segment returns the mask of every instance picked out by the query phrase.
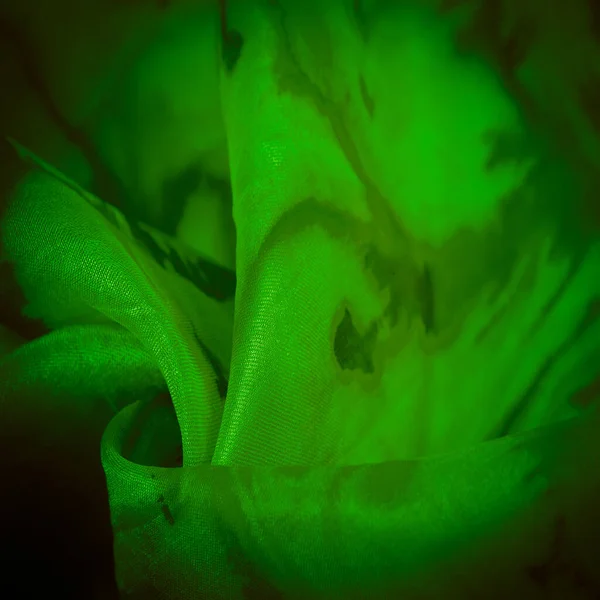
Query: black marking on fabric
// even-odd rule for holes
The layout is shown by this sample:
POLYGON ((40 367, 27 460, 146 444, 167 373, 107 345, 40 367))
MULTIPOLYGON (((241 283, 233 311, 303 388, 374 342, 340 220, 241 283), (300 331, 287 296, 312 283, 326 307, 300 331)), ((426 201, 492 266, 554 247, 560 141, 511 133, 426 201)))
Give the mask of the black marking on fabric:
POLYGON ((201 257, 192 263, 185 262, 174 248, 169 248, 168 252, 164 251, 149 233, 142 229, 136 221, 127 219, 134 238, 146 247, 158 264, 164 267, 168 260, 177 273, 192 283, 206 295, 218 301, 225 301, 234 297, 236 285, 236 276, 234 272, 201 257))
POLYGON ((203 171, 202 166, 198 163, 190 165, 181 171, 176 175, 166 180, 162 186, 162 191, 163 205, 167 208, 161 220, 161 230, 170 235, 175 235, 177 227, 180 222, 186 206, 186 204, 190 197, 200 186, 203 180, 203 171))
POLYGON ((169 525, 173 526, 175 523, 175 521, 171 512, 168 506, 165 502, 164 496, 162 494, 158 499, 158 501, 161 505, 161 510, 166 519, 169 524, 169 525))
POLYGON ((228 382, 225 376, 223 367, 219 360, 201 340, 196 331, 194 331, 194 337, 201 348, 205 356, 212 368, 214 373, 218 391, 221 399, 225 400, 228 389, 228 382))
POLYGON ((430 266, 425 265, 423 271, 421 279, 419 283, 419 292, 418 294, 422 320, 426 333, 430 333, 433 332, 435 325, 435 305, 433 285, 430 266))
POLYGON ((374 112, 375 107, 373 99, 368 90, 366 84, 362 75, 359 75, 359 86, 362 100, 365 107, 370 117, 373 118, 374 112))
POLYGON ((177 452, 174 461, 176 466, 178 467, 182 467, 183 465, 183 448, 182 444, 181 444, 177 446, 177 452))
POLYGON ((232 74, 238 62, 241 55, 244 43, 243 37, 239 31, 235 30, 229 30, 224 38, 222 42, 222 59, 228 74, 232 74))
POLYGON ((334 353, 340 367, 344 370, 360 370, 367 374, 374 373, 373 355, 372 357, 376 331, 376 326, 374 326, 362 337, 353 323, 352 317, 348 309, 346 308, 344 316, 337 328, 334 343, 334 353))

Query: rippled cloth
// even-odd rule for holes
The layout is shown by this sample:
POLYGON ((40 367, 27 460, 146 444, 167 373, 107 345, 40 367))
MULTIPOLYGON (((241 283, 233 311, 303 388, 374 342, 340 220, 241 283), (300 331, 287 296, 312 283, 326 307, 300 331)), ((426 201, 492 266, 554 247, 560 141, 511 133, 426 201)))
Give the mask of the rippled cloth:
POLYGON ((203 232, 203 214, 187 220, 188 241, 182 240, 181 227, 162 226, 160 209, 115 208, 11 138, 2 150, 11 174, 1 224, 5 296, 21 294, 20 314, 4 315, 4 324, 13 331, 0 365, 2 412, 9 419, 12 401, 30 387, 49 389, 84 421, 106 424, 99 449, 108 487, 117 582, 123 598, 342 598, 597 597, 600 587, 594 552, 600 532, 594 500, 599 490, 597 424, 593 405, 598 396, 600 256, 595 139, 582 133, 593 117, 567 103, 559 116, 534 104, 551 84, 535 56, 519 70, 503 62, 474 32, 490 11, 456 6, 377 5, 366 2, 263 1, 229 6, 217 89, 226 135, 235 237, 235 268, 188 243, 203 232), (43 328, 26 344, 14 340, 25 322, 43 328))

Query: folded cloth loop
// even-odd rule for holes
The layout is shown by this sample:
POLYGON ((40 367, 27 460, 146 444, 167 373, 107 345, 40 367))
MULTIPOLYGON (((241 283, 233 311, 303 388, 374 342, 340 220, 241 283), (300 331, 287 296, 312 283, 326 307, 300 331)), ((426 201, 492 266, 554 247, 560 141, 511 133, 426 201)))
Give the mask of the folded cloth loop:
POLYGON ((589 561, 576 558, 587 549, 586 540, 577 540, 577 528, 583 522, 597 532, 600 522, 592 517, 594 486, 581 478, 599 462, 595 459, 574 472, 571 461, 598 453, 598 441, 592 433, 598 422, 593 413, 542 430, 496 440, 472 450, 438 458, 344 467, 228 467, 204 465, 192 468, 168 469, 134 464, 123 455, 129 437, 137 432, 141 403, 126 406, 108 425, 102 443, 102 460, 106 472, 115 532, 115 554, 119 588, 130 594, 187 599, 199 594, 213 598, 362 598, 368 595, 377 598, 465 597, 469 589, 487 593, 490 580, 498 588, 489 596, 501 598, 503 593, 520 593, 522 597, 536 597, 538 583, 527 571, 543 563, 552 549, 555 524, 566 520, 570 542, 560 550, 562 559, 593 583, 596 576, 588 571, 589 561), (146 576, 146 556, 161 577, 150 581, 146 576))

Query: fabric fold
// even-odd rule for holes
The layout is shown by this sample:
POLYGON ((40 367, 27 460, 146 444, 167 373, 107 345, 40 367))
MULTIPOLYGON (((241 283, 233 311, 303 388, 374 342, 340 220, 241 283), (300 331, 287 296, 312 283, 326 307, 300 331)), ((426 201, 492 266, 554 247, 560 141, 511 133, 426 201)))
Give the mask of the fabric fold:
MULTIPOLYGON (((35 422, 59 449, 66 431, 98 447, 108 489, 117 582, 123 598, 179 600, 258 598, 312 599, 543 598, 550 594, 597 594, 599 448, 597 411, 600 346, 600 244, 596 229, 581 221, 592 177, 578 165, 578 152, 547 145, 522 89, 518 94, 490 56, 469 56, 459 44, 460 19, 426 5, 337 1, 260 0, 221 4, 223 23, 219 91, 205 103, 215 114, 214 143, 222 169, 221 115, 225 124, 236 235, 235 273, 185 244, 220 222, 210 245, 229 257, 232 223, 182 209, 201 173, 201 164, 170 175, 166 189, 184 188, 173 207, 156 194, 148 223, 98 198, 15 141, 9 139, 11 156, 18 164, 0 216, 0 277, 12 277, 0 300, 11 309, 0 316, 4 326, 15 315, 28 325, 22 338, 0 335, 0 410, 7 429, 35 422)), ((142 195, 130 205, 143 214, 142 195)), ((194 38, 191 19, 185 39, 194 38)))
MULTIPOLYGON (((18 184, 5 212, 2 224, 3 258, 14 264, 18 280, 29 302, 26 308, 30 316, 42 319, 51 329, 78 323, 118 323, 132 333, 154 357, 167 383, 179 420, 183 438, 188 441, 188 460, 194 462, 210 460, 219 428, 222 406, 213 369, 196 338, 202 339, 224 365, 228 364, 229 347, 226 333, 231 324, 227 305, 204 294, 172 268, 156 262, 148 248, 135 239, 122 215, 85 192, 33 157, 35 168, 18 184)), ((28 151, 21 149, 25 159, 28 151)))

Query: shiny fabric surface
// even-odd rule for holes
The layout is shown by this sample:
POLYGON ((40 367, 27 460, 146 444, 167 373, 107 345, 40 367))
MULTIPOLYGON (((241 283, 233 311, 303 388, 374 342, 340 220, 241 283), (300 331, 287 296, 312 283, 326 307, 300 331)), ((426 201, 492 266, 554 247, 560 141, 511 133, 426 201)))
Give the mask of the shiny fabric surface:
POLYGON ((59 445, 74 431, 86 431, 104 467, 113 535, 116 580, 121 598, 180 600, 211 598, 592 598, 600 594, 596 552, 600 544, 598 416, 600 257, 597 117, 589 89, 600 89, 592 15, 582 1, 564 9, 564 24, 516 3, 252 0, 209 9, 175 2, 153 26, 161 40, 133 58, 118 110, 106 110, 90 91, 89 102, 62 105, 87 133, 109 178, 100 179, 86 152, 45 152, 11 130, 2 145, 1 286, 0 408, 5 429, 46 426, 49 444, 59 445), (172 120, 160 119, 149 101, 162 68, 172 120), (583 49, 568 48, 551 70, 547 65, 558 32, 580 37, 583 49), (205 98, 184 83, 193 80, 202 55, 205 98))

